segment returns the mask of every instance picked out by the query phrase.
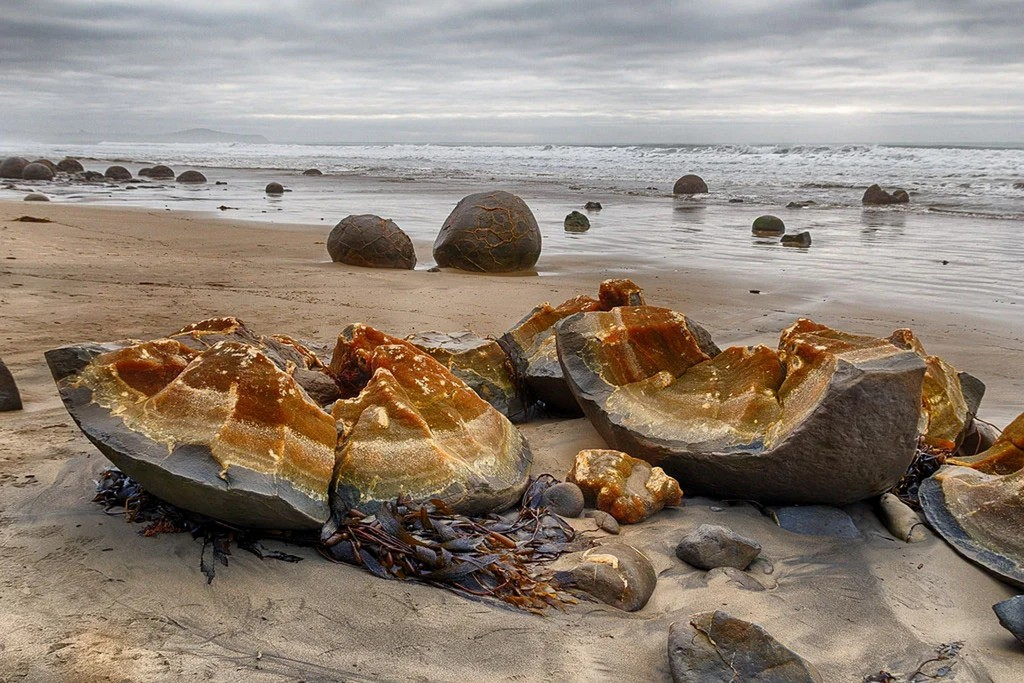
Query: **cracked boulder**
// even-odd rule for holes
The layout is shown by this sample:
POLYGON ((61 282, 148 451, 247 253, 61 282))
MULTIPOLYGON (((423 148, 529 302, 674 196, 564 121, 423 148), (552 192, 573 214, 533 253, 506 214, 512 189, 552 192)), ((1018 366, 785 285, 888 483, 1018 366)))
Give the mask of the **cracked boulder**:
POLYGON ((328 238, 326 246, 332 261, 365 267, 403 269, 414 269, 416 262, 415 251, 411 240, 405 232, 391 220, 370 214, 347 216, 334 227, 328 238))
POLYGON ((477 336, 470 331, 451 334, 436 332, 424 332, 409 336, 407 340, 445 366, 451 373, 464 382, 480 396, 514 423, 527 422, 528 413, 523 390, 518 386, 513 368, 508 357, 497 341, 477 336))
POLYGON ((579 417, 583 414, 564 378, 556 347, 555 328, 560 321, 579 312, 608 311, 620 306, 644 305, 643 290, 628 278, 602 281, 597 299, 582 295, 570 299, 555 308, 546 302, 536 307, 498 340, 512 362, 518 376, 523 378, 532 397, 541 402, 549 413, 569 417, 579 417))
POLYGON ((690 488, 719 497, 753 499, 767 502, 845 504, 883 493, 901 479, 916 450, 925 363, 916 352, 898 348, 887 340, 838 332, 803 319, 783 332, 778 351, 763 346, 730 348, 718 354, 705 343, 707 333, 678 313, 665 309, 642 306, 577 314, 564 320, 557 329, 558 354, 568 383, 587 416, 612 448, 622 450, 660 467, 690 488))
POLYGON ((478 272, 511 272, 532 269, 541 254, 542 236, 533 213, 520 197, 504 191, 494 191, 468 195, 459 202, 444 223, 433 245, 433 256, 438 266, 478 272))
POLYGON ((346 397, 336 401, 332 410, 339 432, 332 504, 339 510, 356 508, 369 513, 402 494, 417 500, 441 499, 459 513, 478 514, 505 509, 518 502, 527 484, 531 455, 527 442, 511 422, 441 364, 409 342, 387 335, 363 324, 347 327, 339 337, 329 369, 346 397))
POLYGON ((208 327, 225 327, 215 323, 181 332, 174 338, 107 344, 81 344, 47 351, 46 358, 67 410, 91 442, 120 469, 155 496, 180 507, 241 527, 273 529, 316 529, 329 517, 328 489, 333 469, 337 434, 333 418, 320 408, 277 362, 255 345, 231 338, 216 340, 208 327))
POLYGON ((576 562, 571 569, 555 574, 563 581, 616 608, 629 612, 638 611, 646 605, 657 585, 657 575, 649 559, 634 547, 620 543, 612 543, 591 548, 578 556, 568 556, 564 563, 576 562))
POLYGON ((1011 585, 1024 589, 1024 537, 1020 532, 1024 513, 1024 413, 1006 427, 991 448, 973 457, 949 459, 937 473, 922 483, 919 490, 919 499, 930 525, 961 554, 992 572, 1011 585))
POLYGON ((682 492, 677 482, 666 474, 660 467, 652 467, 649 463, 615 450, 589 449, 578 453, 566 480, 577 484, 582 491, 587 504, 613 516, 617 522, 630 524, 641 522, 665 507, 680 505, 682 492))
POLYGON ((722 610, 693 614, 688 623, 678 622, 670 626, 668 642, 668 655, 672 678, 675 683, 729 683, 735 681, 756 681, 760 683, 818 683, 823 679, 814 667, 794 652, 780 643, 760 626, 734 617, 722 610))

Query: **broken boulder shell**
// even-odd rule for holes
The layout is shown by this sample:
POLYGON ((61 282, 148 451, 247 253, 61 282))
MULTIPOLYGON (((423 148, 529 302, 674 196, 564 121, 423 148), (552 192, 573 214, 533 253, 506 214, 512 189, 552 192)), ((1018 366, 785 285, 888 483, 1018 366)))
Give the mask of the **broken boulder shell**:
POLYGON ((241 527, 276 529, 315 529, 328 518, 328 487, 333 469, 336 434, 334 420, 307 396, 290 375, 254 345, 224 339, 200 351, 175 338, 151 341, 67 346, 46 352, 46 358, 67 410, 91 442, 126 474, 156 496, 175 505, 241 527))
POLYGON ((479 395, 514 423, 527 422, 528 412, 524 390, 520 387, 510 360, 496 340, 480 337, 468 331, 451 334, 436 332, 426 332, 410 335, 406 339, 438 361, 479 395))
POLYGON ((417 500, 440 499, 459 513, 476 514, 505 509, 518 502, 526 486, 532 457, 527 442, 511 422, 433 358, 410 343, 361 324, 347 327, 340 336, 329 368, 346 397, 335 402, 332 412, 338 423, 339 435, 332 505, 340 511, 353 507, 370 513, 402 494, 417 500))
POLYGON ((765 347, 733 347, 712 357, 699 341, 708 334, 681 314, 662 308, 643 306, 577 314, 564 320, 557 329, 558 354, 568 383, 582 408, 609 445, 660 466, 689 488, 721 497, 753 499, 767 502, 845 504, 883 493, 900 479, 915 455, 925 365, 916 352, 896 348, 886 340, 836 333, 805 319, 783 332, 779 352, 765 347))
POLYGON ((950 459, 935 475, 921 483, 919 498, 927 519, 934 529, 961 554, 992 572, 1011 585, 1024 589, 1024 536, 1021 531, 1024 514, 1024 413, 1006 428, 990 449, 970 458, 950 459))

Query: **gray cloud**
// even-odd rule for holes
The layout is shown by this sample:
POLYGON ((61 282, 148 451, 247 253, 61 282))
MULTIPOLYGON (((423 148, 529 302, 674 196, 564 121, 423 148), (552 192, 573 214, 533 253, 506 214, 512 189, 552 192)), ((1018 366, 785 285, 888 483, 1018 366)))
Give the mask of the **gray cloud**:
POLYGON ((1020 140, 1024 110, 1024 46, 1019 38, 1022 11, 1018 2, 972 2, 948 0, 721 2, 554 2, 487 0, 474 2, 184 1, 165 3, 8 0, 0 15, 0 108, 7 129, 39 134, 84 129, 103 135, 168 131, 197 125, 259 133, 281 141, 438 140, 680 141, 777 140, 1020 140))

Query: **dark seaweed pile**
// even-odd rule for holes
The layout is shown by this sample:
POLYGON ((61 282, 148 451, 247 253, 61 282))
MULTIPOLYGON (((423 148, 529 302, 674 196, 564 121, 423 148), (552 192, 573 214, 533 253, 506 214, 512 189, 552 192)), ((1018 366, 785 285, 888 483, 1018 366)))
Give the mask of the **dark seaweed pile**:
POLYGON ((146 536, 186 532, 203 541, 199 568, 211 583, 218 564, 227 566, 233 544, 262 558, 298 562, 302 557, 266 549, 260 541, 269 538, 303 546, 312 546, 330 560, 359 566, 379 577, 420 582, 445 588, 473 598, 490 598, 534 613, 576 601, 554 583, 545 565, 564 553, 585 547, 568 523, 541 505, 542 492, 558 481, 546 474, 533 481, 525 493, 520 508, 502 516, 469 517, 455 513, 439 500, 421 504, 400 498, 369 517, 356 509, 332 516, 318 538, 310 534, 261 532, 232 527, 216 520, 178 508, 145 491, 139 484, 116 469, 104 471, 97 482, 94 501, 103 505, 108 514, 123 515, 128 522, 146 524, 140 533, 146 536))
POLYGON ((909 506, 916 510, 920 509, 918 494, 921 483, 937 471, 952 453, 948 451, 927 446, 923 442, 919 442, 915 455, 905 474, 890 491, 909 506))

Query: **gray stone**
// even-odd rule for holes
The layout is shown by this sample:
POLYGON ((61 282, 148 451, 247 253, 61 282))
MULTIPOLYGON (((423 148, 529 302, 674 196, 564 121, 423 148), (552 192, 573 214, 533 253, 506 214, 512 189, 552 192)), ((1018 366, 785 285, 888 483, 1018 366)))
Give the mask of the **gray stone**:
POLYGON ((902 189, 896 189, 891 193, 894 203, 909 203, 909 196, 908 192, 902 189))
POLYGON ((752 234, 756 236, 779 236, 784 235, 786 230, 784 222, 778 217, 771 215, 762 215, 754 220, 752 226, 752 234))
POLYGON ((18 179, 22 178, 22 173, 25 167, 29 165, 29 161, 21 157, 6 157, 0 164, 0 177, 5 178, 13 178, 18 179))
POLYGON ((579 563, 568 571, 576 587, 609 605, 628 612, 638 611, 646 605, 657 584, 657 576, 649 559, 639 551, 631 546, 619 543, 596 546, 584 552, 579 563))
POLYGON ((55 174, 50 167, 42 163, 34 162, 25 166, 22 172, 22 177, 24 180, 47 181, 53 180, 55 174))
POLYGON ((1012 633, 1017 640, 1024 644, 1024 595, 1019 595, 993 605, 993 609, 1001 625, 1012 633))
POLYGON ((577 211, 573 211, 564 218, 564 229, 568 232, 586 232, 590 227, 590 221, 585 215, 577 211))
POLYGON ((702 524, 698 528, 681 539, 675 549, 676 556, 683 561, 701 569, 709 570, 720 567, 730 567, 741 570, 745 570, 761 551, 761 547, 757 542, 742 536, 723 526, 707 524, 702 524))
POLYGON ((884 190, 878 185, 874 184, 867 189, 862 197, 862 203, 866 205, 887 205, 897 203, 897 200, 889 193, 884 190))
POLYGON ((549 487, 542 494, 543 503, 550 511, 562 517, 577 518, 582 514, 584 507, 584 495, 579 486, 571 482, 561 482, 549 487))
POLYGON ((150 177, 154 179, 171 179, 175 178, 175 174, 172 168, 165 165, 155 165, 150 170, 150 177))
POLYGON ((668 641, 668 657, 674 683, 819 683, 822 678, 812 665, 780 643, 760 626, 736 618, 722 611, 694 614, 687 623, 679 622, 670 625, 668 641))
POLYGON ((891 533, 898 538, 908 543, 914 543, 922 541, 927 537, 923 522, 916 511, 911 508, 892 493, 884 493, 879 500, 879 507, 882 520, 891 533))
POLYGON ((200 172, 193 170, 187 170, 177 176, 176 181, 180 183, 200 184, 208 182, 206 176, 200 172))
POLYGON ((280 183, 272 182, 266 185, 265 191, 267 195, 280 195, 284 193, 284 187, 280 183))
POLYGON ((772 507, 767 509, 770 516, 780 527, 788 531, 802 535, 821 536, 849 539, 858 538, 862 535, 848 514, 840 508, 828 505, 795 505, 797 506, 772 507))
POLYGON ((116 181, 126 181, 132 179, 132 175, 130 171, 123 166, 115 165, 107 168, 104 174, 104 177, 116 181))
POLYGON ((601 211, 603 207, 601 203, 596 201, 588 201, 584 206, 585 209, 589 211, 601 211))
POLYGON ((705 181, 701 177, 692 174, 688 174, 679 178, 675 183, 673 189, 673 193, 677 195, 681 194, 686 195, 701 194, 708 193, 708 187, 705 181))
POLYGON ((598 529, 617 536, 620 532, 620 526, 617 520, 609 513, 599 510, 594 510, 587 514, 594 520, 598 529))
POLYGON ((39 193, 32 193, 25 196, 23 200, 25 201, 40 202, 46 202, 50 201, 49 197, 43 194, 39 193))
POLYGON ((810 233, 805 231, 799 233, 788 235, 783 235, 780 240, 780 243, 785 246, 804 248, 811 246, 812 240, 810 233))
POLYGON ((340 389, 331 377, 325 372, 298 367, 294 371, 292 376, 313 400, 323 407, 327 407, 341 397, 340 389))
POLYGON ((0 358, 0 412, 21 410, 23 406, 19 390, 12 374, 4 363, 0 358))
POLYGON ((66 157, 57 163, 58 169, 66 173, 80 173, 84 171, 84 168, 78 160, 70 157, 66 157))
POLYGON ((328 237, 326 246, 332 261, 365 267, 402 269, 414 269, 416 262, 416 254, 411 240, 405 232, 391 220, 371 214, 348 215, 334 227, 328 237))
POLYGON ((302 175, 305 176, 316 176, 318 177, 324 175, 319 169, 315 168, 311 168, 304 171, 302 175))

